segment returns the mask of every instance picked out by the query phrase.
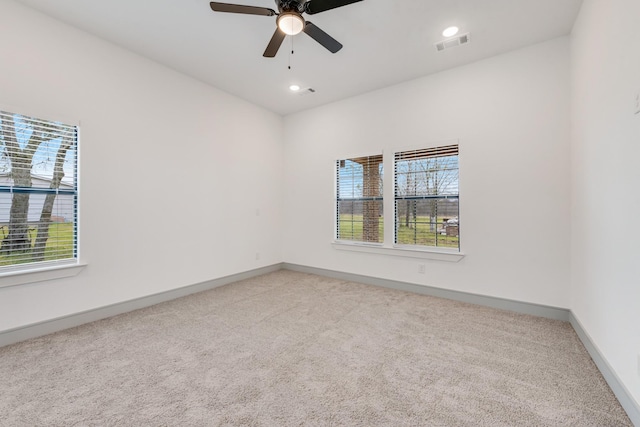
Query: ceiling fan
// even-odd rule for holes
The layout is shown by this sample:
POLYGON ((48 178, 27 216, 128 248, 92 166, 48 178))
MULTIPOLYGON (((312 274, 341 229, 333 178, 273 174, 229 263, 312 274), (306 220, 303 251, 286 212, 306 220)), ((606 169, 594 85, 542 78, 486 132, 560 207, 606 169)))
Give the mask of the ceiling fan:
POLYGON ((295 35, 304 32, 331 52, 336 53, 344 46, 311 22, 306 20, 302 17, 303 13, 311 15, 355 3, 363 0, 275 0, 278 11, 268 8, 224 3, 210 2, 210 6, 213 11, 267 16, 276 16, 277 27, 263 55, 265 57, 275 57, 286 35, 295 35))

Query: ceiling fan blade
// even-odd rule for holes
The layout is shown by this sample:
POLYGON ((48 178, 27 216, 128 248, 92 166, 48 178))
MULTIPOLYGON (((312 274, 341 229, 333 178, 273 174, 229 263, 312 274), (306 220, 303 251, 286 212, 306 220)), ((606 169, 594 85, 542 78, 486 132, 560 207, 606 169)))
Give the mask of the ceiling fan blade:
POLYGON ((214 2, 210 2, 210 6, 213 11, 220 12, 238 13, 245 14, 268 16, 273 16, 277 14, 273 9, 258 7, 241 5, 222 3, 214 2))
POLYGON ((311 15, 344 6, 354 3, 362 1, 363 0, 311 0, 305 4, 305 12, 311 15))
POLYGON ((272 37, 263 55, 264 57, 271 58, 275 57, 282 43, 286 36, 287 35, 278 28, 277 28, 272 37))
POLYGON ((334 53, 338 52, 343 46, 343 45, 329 35, 311 22, 307 21, 303 30, 304 32, 327 49, 331 52, 334 53))

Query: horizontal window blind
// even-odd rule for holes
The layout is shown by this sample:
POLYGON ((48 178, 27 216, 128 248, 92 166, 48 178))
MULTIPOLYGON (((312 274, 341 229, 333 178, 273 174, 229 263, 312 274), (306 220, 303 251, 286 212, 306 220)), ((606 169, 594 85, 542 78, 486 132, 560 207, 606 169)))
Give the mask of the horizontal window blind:
POLYGON ((458 145, 445 146, 400 152, 394 154, 395 208, 395 244, 457 248, 459 251, 459 197, 458 184, 459 180, 458 145))
POLYGON ((336 184, 337 189, 336 220, 337 240, 344 240, 379 243, 383 240, 383 194, 382 189, 383 171, 382 154, 378 155, 338 160, 336 164, 336 184))
POLYGON ((77 156, 78 131, 76 126, 0 111, 0 271, 29 269, 47 262, 77 259, 77 205, 78 201, 77 156))
POLYGON ((396 153, 395 156, 396 161, 406 160, 425 159, 429 158, 430 159, 442 157, 458 156, 458 145, 449 145, 447 146, 437 147, 422 149, 408 151, 396 153))

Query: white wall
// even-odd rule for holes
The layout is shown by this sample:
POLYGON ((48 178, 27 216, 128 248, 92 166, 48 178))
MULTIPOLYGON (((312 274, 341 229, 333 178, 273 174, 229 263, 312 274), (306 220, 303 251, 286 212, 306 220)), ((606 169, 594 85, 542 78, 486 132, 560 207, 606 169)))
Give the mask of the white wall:
POLYGON ((640 265, 637 248, 640 241, 640 225, 636 221, 640 216, 640 114, 634 115, 635 94, 640 88, 640 33, 637 26, 640 21, 640 3, 636 0, 585 0, 572 34, 572 93, 573 115, 572 156, 572 272, 571 307, 575 315, 636 401, 640 404, 640 265))
POLYGON ((0 26, 4 43, 0 43, 0 105, 15 107, 32 114, 81 120, 81 236, 81 258, 90 265, 74 278, 0 289, 0 331, 281 262, 280 238, 283 118, 51 19, 11 1, 0 1, 0 26), (262 253, 257 262, 255 252, 262 253))
MULTIPOLYGON (((286 262, 499 297, 566 308, 569 304, 569 235, 570 231, 569 146, 570 135, 569 40, 565 37, 469 65, 286 117, 285 122, 285 227, 284 258, 286 262), (461 245, 466 256, 461 262, 426 261, 426 275, 418 274, 418 259, 335 250, 332 246, 334 223, 334 161, 344 157, 389 152, 398 148, 419 147, 458 138, 460 149, 461 245)), ((392 166, 386 165, 386 173, 391 174, 392 166)), ((392 215, 391 208, 384 215, 392 215)))

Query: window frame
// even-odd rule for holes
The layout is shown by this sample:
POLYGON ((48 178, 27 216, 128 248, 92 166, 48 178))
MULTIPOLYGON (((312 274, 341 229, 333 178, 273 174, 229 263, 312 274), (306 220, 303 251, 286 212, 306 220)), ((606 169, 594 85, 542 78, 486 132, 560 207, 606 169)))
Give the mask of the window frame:
POLYGON ((72 196, 73 212, 73 257, 55 260, 33 262, 4 266, 8 268, 0 269, 0 288, 2 288, 75 276, 83 270, 87 264, 81 261, 80 240, 80 200, 81 196, 80 185, 80 165, 81 161, 80 146, 81 135, 80 120, 71 118, 55 113, 38 111, 12 105, 0 104, 0 110, 6 113, 19 115, 47 122, 54 122, 63 124, 64 126, 73 127, 75 131, 75 158, 73 183, 73 189, 55 189, 32 187, 34 188, 20 188, 16 191, 32 194, 66 194, 72 196))
MULTIPOLYGON (((458 141, 450 141, 437 144, 431 144, 427 147, 393 150, 393 193, 394 219, 393 228, 394 232, 393 239, 394 247, 411 248, 424 248, 432 250, 440 250, 460 252, 460 210, 459 206, 460 194, 459 184, 460 180, 460 149, 458 141), (416 203, 422 201, 446 201, 448 200, 457 200, 457 208, 455 212, 457 237, 457 247, 437 244, 439 235, 437 215, 435 223, 428 222, 434 226, 435 245, 425 245, 414 243, 398 243, 398 229, 400 222, 398 206, 398 201, 412 201, 416 203), (427 190, 420 191, 426 194, 403 195, 398 195, 398 165, 399 161, 423 160, 443 158, 455 156, 455 187, 458 191, 453 194, 436 194, 427 194, 432 192, 427 183, 427 190)), ((418 221, 414 214, 414 229, 417 229, 418 221)), ((433 172, 424 170, 425 174, 433 172)), ((405 174, 415 173, 410 171, 405 174)))
MULTIPOLYGON (((334 242, 342 244, 370 245, 377 246, 382 246, 384 242, 384 223, 386 220, 384 204, 384 196, 385 186, 384 181, 385 177, 384 162, 384 156, 382 152, 374 154, 351 156, 343 156, 334 161, 334 184, 335 188, 334 193, 334 219, 334 242), (370 241, 364 240, 365 230, 365 221, 363 216, 363 240, 359 240, 340 238, 340 202, 381 202, 380 208, 382 212, 382 232, 378 229, 376 233, 381 241, 370 241), (382 187, 382 191, 379 196, 363 195, 360 197, 350 197, 342 198, 340 192, 340 171, 342 162, 351 161, 358 164, 357 159, 366 159, 368 163, 372 159, 377 159, 379 157, 378 168, 382 167, 382 170, 378 172, 378 178, 382 187)), ((364 185, 364 170, 363 173, 363 193, 365 192, 364 185)))
MULTIPOLYGON (((335 202, 337 197, 336 162, 335 157, 331 162, 334 201, 332 210, 333 214, 333 238, 330 243, 333 249, 343 252, 350 252, 398 257, 405 259, 428 260, 457 263, 464 259, 466 255, 463 251, 462 243, 455 249, 440 247, 395 244, 395 166, 392 173, 388 173, 390 165, 394 165, 395 153, 413 150, 419 150, 454 144, 458 146, 458 164, 459 170, 463 169, 463 145, 458 138, 400 147, 395 146, 383 148, 383 169, 386 169, 383 179, 383 209, 387 213, 384 218, 384 237, 382 243, 368 243, 340 240, 336 239, 337 231, 336 210, 338 206, 335 202), (393 215, 387 214, 393 210, 393 215)), ((461 172, 458 181, 459 188, 458 194, 461 198, 462 190, 461 172)), ((346 158, 361 157, 361 155, 351 156, 336 156, 340 159, 346 158)), ((462 204, 459 204, 459 219, 462 219, 462 204)))

